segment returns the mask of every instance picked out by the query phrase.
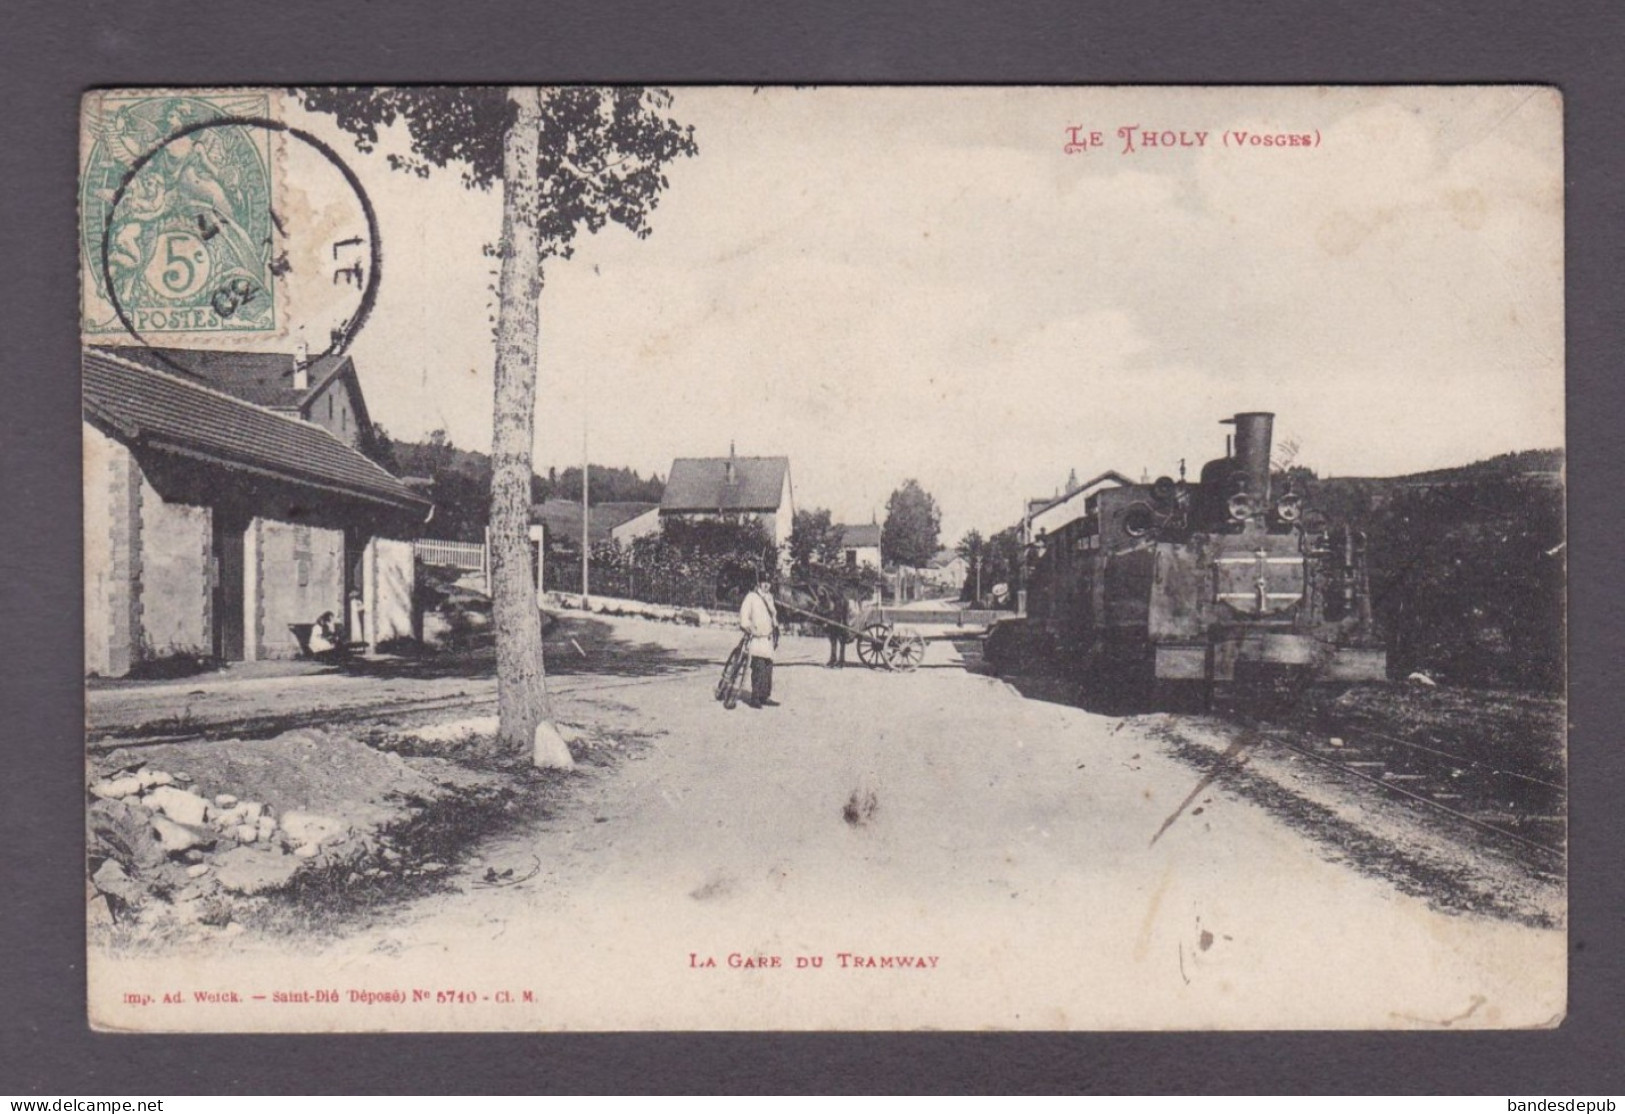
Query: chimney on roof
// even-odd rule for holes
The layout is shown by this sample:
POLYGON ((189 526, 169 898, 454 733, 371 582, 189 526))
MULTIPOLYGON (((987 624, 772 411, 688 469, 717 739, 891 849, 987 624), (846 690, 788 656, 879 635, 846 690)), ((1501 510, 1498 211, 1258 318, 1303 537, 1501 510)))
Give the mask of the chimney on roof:
POLYGON ((730 442, 730 454, 725 467, 725 482, 730 486, 737 485, 737 473, 735 455, 735 446, 732 440, 730 442))
POLYGON ((1066 486, 1066 493, 1069 495, 1077 491, 1080 485, 1077 476, 1075 468, 1069 470, 1069 475, 1066 486))
POLYGON ((309 360, 308 343, 301 339, 297 345, 294 359, 293 386, 295 390, 302 391, 309 389, 309 360))

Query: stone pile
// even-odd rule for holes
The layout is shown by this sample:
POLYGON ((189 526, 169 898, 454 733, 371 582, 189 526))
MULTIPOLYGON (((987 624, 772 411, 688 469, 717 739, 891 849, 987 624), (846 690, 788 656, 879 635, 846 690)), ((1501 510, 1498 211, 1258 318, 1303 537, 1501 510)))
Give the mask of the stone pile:
POLYGON ((139 912, 154 897, 165 900, 183 919, 224 924, 230 917, 225 895, 258 895, 287 887, 302 867, 353 860, 366 852, 365 840, 351 840, 352 828, 344 821, 310 812, 288 811, 277 817, 269 806, 224 792, 209 796, 183 772, 172 773, 144 766, 89 783, 88 840, 91 873, 90 916, 92 922, 124 919, 139 912))

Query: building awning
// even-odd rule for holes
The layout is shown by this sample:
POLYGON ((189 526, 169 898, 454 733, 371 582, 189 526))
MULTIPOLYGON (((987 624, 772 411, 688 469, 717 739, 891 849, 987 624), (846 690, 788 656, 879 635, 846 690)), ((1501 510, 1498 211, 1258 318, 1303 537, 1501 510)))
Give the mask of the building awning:
POLYGON ((414 512, 427 514, 431 503, 385 469, 317 425, 279 414, 201 385, 101 350, 89 350, 82 355, 84 415, 126 443, 414 512))

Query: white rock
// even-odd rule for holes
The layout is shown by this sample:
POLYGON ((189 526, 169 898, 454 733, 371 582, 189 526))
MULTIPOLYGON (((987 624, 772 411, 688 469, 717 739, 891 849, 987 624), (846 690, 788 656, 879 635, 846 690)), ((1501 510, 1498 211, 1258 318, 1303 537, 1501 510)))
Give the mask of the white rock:
POLYGON ((134 775, 140 782, 143 790, 172 784, 174 780, 170 774, 148 768, 143 768, 134 775))
POLYGON ((298 858, 307 859, 315 857, 319 852, 319 844, 313 843, 304 843, 294 848, 293 855, 298 858))
POLYGON ((211 819, 215 824, 223 829, 228 829, 244 823, 252 823, 245 810, 240 806, 216 809, 211 819))
POLYGON ((231 837, 241 843, 255 843, 259 837, 259 829, 255 824, 245 823, 236 826, 229 831, 231 837))
POLYGON ((208 802, 197 794, 170 786, 161 786, 154 789, 143 798, 143 803, 181 824, 198 825, 206 821, 209 808, 208 802))
POLYGON ((230 794, 217 794, 213 800, 215 805, 222 809, 230 809, 234 807, 238 804, 238 798, 230 794))
POLYGON ((1424 672, 1419 671, 1408 674, 1407 681, 1409 682, 1422 685, 1426 687, 1437 687, 1437 682, 1424 672))
POLYGON ((119 799, 139 793, 144 787, 136 776, 127 776, 107 781, 101 781, 90 786, 91 794, 104 799, 119 799))
POLYGON ((209 872, 210 866, 206 863, 197 863, 186 868, 186 873, 188 877, 195 878, 201 877, 209 872))
POLYGON ((262 815, 256 823, 257 832, 260 840, 269 841, 275 834, 277 827, 276 821, 272 817, 262 815))
POLYGON ((278 851, 244 847, 236 847, 216 856, 214 864, 217 878, 222 886, 231 891, 249 894, 256 894, 278 889, 287 884, 300 865, 299 861, 278 851))
POLYGON ((501 724, 497 716, 471 717, 401 731, 403 736, 430 743, 445 743, 458 742, 477 737, 496 735, 501 724))
POLYGON ((215 839, 213 835, 190 825, 178 822, 163 815, 156 815, 150 820, 164 850, 173 853, 201 847, 213 846, 215 839))
POLYGON ((285 813, 281 820, 281 827, 290 842, 297 847, 301 845, 319 846, 323 842, 348 836, 350 827, 341 820, 319 814, 295 811, 285 813))
POLYGON ((248 801, 242 801, 236 806, 243 816, 242 823, 258 823, 264 813, 264 805, 258 802, 248 801))
POLYGON ((1339 737, 1332 737, 1328 740, 1331 747, 1340 747, 1344 746, 1344 740, 1339 737))
POLYGON ((566 741, 555 726, 544 719, 534 728, 532 764, 538 768, 569 769, 574 768, 574 761, 566 741))
POLYGON ((131 880, 117 861, 110 859, 105 861, 92 877, 93 884, 98 891, 111 895, 128 904, 137 904, 144 894, 140 886, 131 880))

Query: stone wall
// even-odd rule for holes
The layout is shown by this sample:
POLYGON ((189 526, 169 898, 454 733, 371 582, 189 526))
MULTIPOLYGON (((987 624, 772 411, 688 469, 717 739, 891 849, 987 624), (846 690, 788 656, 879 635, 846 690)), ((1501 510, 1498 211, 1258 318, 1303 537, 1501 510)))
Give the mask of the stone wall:
POLYGON ((163 658, 181 654, 209 656, 213 651, 211 575, 212 519, 209 507, 164 501, 143 478, 140 501, 140 571, 139 584, 142 659, 163 658))
POLYGON ((88 675, 121 676, 136 662, 139 644, 138 598, 135 591, 139 560, 139 535, 140 474, 127 448, 83 422, 84 558, 85 670, 88 675))
POLYGON ((343 377, 331 381, 320 396, 310 402, 308 412, 310 420, 326 429, 338 439, 353 448, 360 449, 361 431, 351 403, 351 395, 343 377))
POLYGON ((299 655, 298 641, 289 628, 291 624, 313 624, 322 613, 329 611, 342 620, 345 613, 343 555, 343 531, 256 517, 251 524, 245 544, 245 578, 254 603, 250 635, 246 639, 245 656, 251 660, 291 658, 299 655))

